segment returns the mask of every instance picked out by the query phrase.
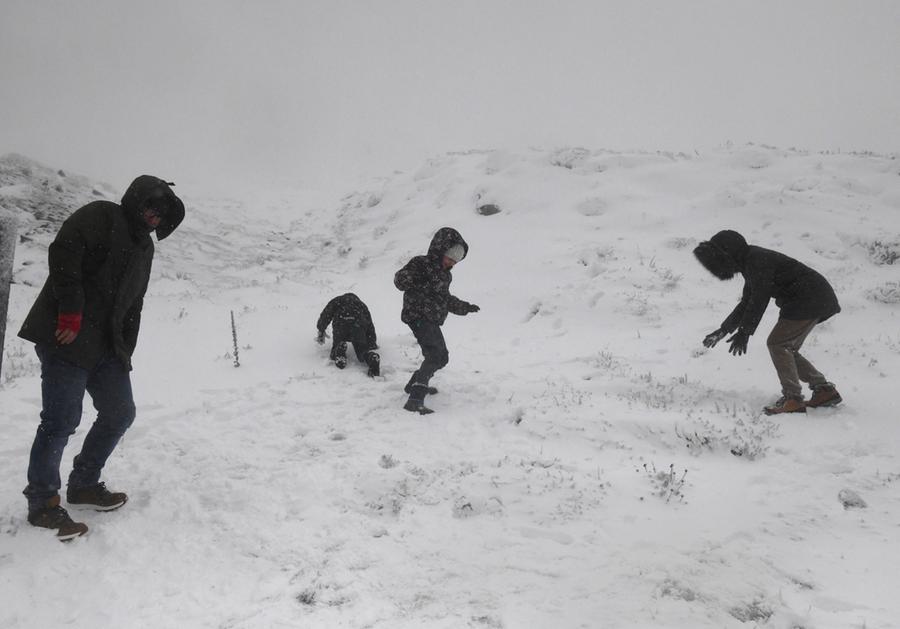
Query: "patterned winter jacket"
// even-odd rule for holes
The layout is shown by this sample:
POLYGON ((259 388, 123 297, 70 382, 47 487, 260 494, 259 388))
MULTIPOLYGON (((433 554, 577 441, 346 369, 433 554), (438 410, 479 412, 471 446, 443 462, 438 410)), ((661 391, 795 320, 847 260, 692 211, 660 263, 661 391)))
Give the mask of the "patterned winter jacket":
POLYGON ((424 320, 441 325, 446 319, 448 312, 459 315, 465 315, 469 312, 470 304, 450 294, 449 288, 453 275, 441 265, 444 252, 454 245, 461 245, 467 255, 469 246, 455 229, 445 227, 438 230, 432 238, 427 254, 414 257, 403 268, 396 272, 394 279, 395 286, 404 293, 401 321, 408 324, 418 320, 424 320))
POLYGON ((790 257, 775 251, 747 244, 742 235, 732 230, 724 230, 699 245, 694 252, 699 261, 711 272, 721 279, 728 279, 739 272, 745 280, 741 300, 720 326, 722 330, 729 333, 739 328, 752 336, 755 331, 772 297, 780 310, 780 318, 791 320, 815 320, 821 322, 840 312, 841 308, 833 289, 827 280, 818 272, 790 257))
POLYGON ((164 215, 156 231, 158 241, 165 238, 179 225, 184 216, 184 206, 165 181, 143 174, 132 182, 119 204, 108 201, 94 201, 78 209, 63 223, 49 249, 49 276, 19 331, 19 336, 37 344, 45 344, 65 360, 86 369, 91 369, 111 351, 127 369, 131 370, 131 357, 137 342, 144 296, 148 285, 154 248, 149 229, 142 217, 143 206, 157 198, 164 215), (72 344, 58 345, 54 337, 59 313, 82 313, 81 329, 72 344))
POLYGON ((352 293, 347 293, 331 299, 323 310, 317 322, 317 330, 323 334, 330 323, 332 327, 334 341, 355 341, 360 342, 364 340, 369 346, 369 350, 377 347, 376 333, 370 312, 366 305, 359 297, 352 293))

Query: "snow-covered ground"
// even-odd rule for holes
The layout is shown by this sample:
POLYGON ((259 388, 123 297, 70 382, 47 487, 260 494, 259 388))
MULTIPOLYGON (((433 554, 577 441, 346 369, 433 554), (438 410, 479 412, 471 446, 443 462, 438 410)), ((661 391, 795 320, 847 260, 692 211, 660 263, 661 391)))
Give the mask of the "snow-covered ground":
MULTIPOLYGON (((900 429, 896 409, 900 348, 900 164, 894 156, 817 154, 750 145, 688 155, 590 150, 477 151, 446 155, 334 199, 306 191, 269 189, 225 199, 177 188, 188 206, 187 219, 171 238, 159 243, 133 375, 139 417, 106 466, 104 481, 132 498, 119 512, 76 512, 92 530, 68 545, 27 524, 22 487, 39 410, 39 369, 30 345, 14 336, 46 273, 46 246, 54 231, 22 213, 27 240, 18 246, 0 393, 0 628, 215 628, 724 628, 740 627, 888 629, 900 625, 900 429), (803 352, 840 388, 845 404, 803 416, 765 417, 758 411, 780 393, 763 339, 778 315, 773 303, 743 358, 700 345, 737 303, 742 283, 716 281, 693 259, 692 246, 723 228, 737 229, 752 243, 787 253, 822 272, 836 288, 844 312, 816 329, 803 352), (470 255, 454 269, 453 294, 481 306, 481 312, 445 323, 451 363, 434 378, 433 416, 405 413, 402 387, 421 356, 410 331, 399 320, 401 293, 392 286, 392 275, 444 225, 457 228, 470 245, 470 255), (316 316, 331 296, 354 291, 370 306, 378 333, 384 375, 370 380, 360 364, 337 371, 314 340, 316 316), (857 492, 868 507, 844 508, 841 491, 857 492), (234 367, 230 313, 235 313, 240 367, 234 367), (477 209, 491 203, 500 213, 484 216, 477 209)), ((13 209, 37 182, 0 184, 0 202, 13 209)), ((93 415, 87 401, 84 421, 64 455, 64 479, 93 415)))

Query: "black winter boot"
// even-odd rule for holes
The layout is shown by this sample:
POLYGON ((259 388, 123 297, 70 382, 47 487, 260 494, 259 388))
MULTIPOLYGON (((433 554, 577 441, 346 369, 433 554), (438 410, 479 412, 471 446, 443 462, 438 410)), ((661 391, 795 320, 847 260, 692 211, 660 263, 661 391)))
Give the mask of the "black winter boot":
POLYGON ((433 413, 434 411, 424 405, 424 401, 428 386, 416 383, 411 386, 411 392, 408 399, 403 408, 408 411, 415 412, 423 415, 433 413))
POLYGON ((379 354, 373 351, 369 351, 366 355, 366 362, 369 368, 368 371, 368 377, 376 377, 380 375, 380 358, 379 354))
MULTIPOLYGON (((404 388, 404 392, 408 394, 412 394, 412 389, 416 376, 415 372, 404 388)), ((434 387, 426 385, 420 385, 426 387, 426 394, 433 395, 438 393, 438 389, 434 387)))
POLYGON ((339 369, 344 369, 347 363, 346 352, 346 342, 334 343, 331 353, 331 358, 339 369))

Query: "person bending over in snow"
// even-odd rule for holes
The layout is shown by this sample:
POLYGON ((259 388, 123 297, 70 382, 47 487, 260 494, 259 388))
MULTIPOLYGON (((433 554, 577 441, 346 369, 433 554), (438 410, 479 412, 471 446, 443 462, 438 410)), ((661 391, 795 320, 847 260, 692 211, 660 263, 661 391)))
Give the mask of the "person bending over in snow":
POLYGON ((49 248, 49 276, 20 329, 19 336, 34 343, 41 367, 42 405, 41 419, 30 452, 25 493, 28 503, 28 523, 57 531, 60 541, 86 534, 88 526, 73 521, 60 503, 60 466, 63 449, 81 421, 83 396, 88 392, 98 413, 68 476, 67 503, 100 511, 116 510, 128 501, 125 493, 109 491, 99 479, 105 463, 136 416, 130 377, 131 359, 138 337, 144 296, 150 276, 154 248, 151 232, 161 241, 175 230, 185 216, 184 206, 165 181, 144 174, 133 181, 118 204, 108 201, 94 201, 80 208, 64 221, 49 248))
POLYGON ((463 315, 480 311, 478 306, 461 300, 450 294, 449 287, 452 280, 451 268, 467 255, 468 245, 454 228, 445 227, 438 230, 432 238, 427 254, 414 257, 394 275, 394 285, 404 293, 401 320, 409 326, 420 346, 423 356, 423 361, 419 369, 414 372, 404 389, 409 397, 403 408, 409 411, 425 414, 434 412, 424 405, 425 395, 437 393, 437 389, 428 385, 433 374, 448 363, 449 355, 441 329, 448 313, 463 315))
POLYGON ((775 403, 764 408, 766 414, 806 412, 807 408, 838 405, 842 400, 837 390, 799 351, 804 341, 815 326, 841 311, 834 289, 822 275, 794 259, 775 251, 748 244, 742 235, 733 230, 724 230, 698 245, 693 252, 698 261, 711 273, 722 280, 730 279, 738 272, 745 278, 741 300, 719 328, 704 338, 703 345, 711 349, 725 336, 736 331, 728 340, 730 353, 736 356, 746 353, 749 337, 755 332, 771 297, 780 309, 779 318, 768 337, 767 345, 782 388, 782 395, 775 403), (812 390, 811 400, 804 402, 800 381, 806 382, 812 390))
POLYGON ((341 370, 346 366, 346 343, 351 342, 358 359, 368 365, 368 376, 373 377, 380 375, 380 356, 375 350, 377 346, 375 328, 368 308, 360 298, 353 293, 347 293, 331 299, 321 313, 317 322, 318 335, 316 340, 320 345, 325 343, 327 325, 332 324, 333 342, 330 357, 341 370))

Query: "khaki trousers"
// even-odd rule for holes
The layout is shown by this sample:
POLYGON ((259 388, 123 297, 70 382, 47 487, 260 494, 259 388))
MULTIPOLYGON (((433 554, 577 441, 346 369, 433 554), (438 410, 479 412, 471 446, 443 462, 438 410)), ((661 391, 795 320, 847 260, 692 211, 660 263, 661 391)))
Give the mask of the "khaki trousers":
POLYGON ((828 383, 826 379, 799 351, 804 341, 817 323, 816 319, 806 320, 797 320, 779 319, 773 328, 767 339, 767 346, 782 387, 782 394, 788 397, 802 398, 802 390, 801 381, 809 384, 810 388, 828 383))

